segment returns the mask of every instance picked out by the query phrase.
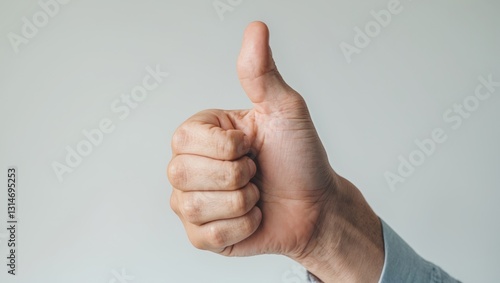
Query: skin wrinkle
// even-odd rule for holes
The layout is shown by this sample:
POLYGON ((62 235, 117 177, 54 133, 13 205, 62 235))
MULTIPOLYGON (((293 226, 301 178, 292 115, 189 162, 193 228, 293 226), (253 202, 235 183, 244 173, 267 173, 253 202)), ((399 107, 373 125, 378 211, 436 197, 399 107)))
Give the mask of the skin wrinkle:
MULTIPOLYGON (((349 281, 354 282, 376 282, 383 265, 383 248, 380 243, 382 238, 379 221, 355 186, 346 181, 333 170, 304 100, 299 94, 287 85, 277 70, 271 56, 268 42, 269 32, 263 23, 253 23, 246 30, 237 68, 242 87, 254 106, 252 110, 216 110, 202 111, 189 119, 186 127, 193 133, 199 131, 197 135, 188 136, 187 144, 181 149, 172 148, 185 153, 230 162, 240 162, 245 155, 252 156, 257 170, 249 180, 259 188, 260 196, 253 208, 246 215, 240 216, 247 203, 232 204, 240 207, 231 207, 226 203, 227 213, 219 215, 215 208, 220 206, 241 191, 229 191, 233 184, 239 184, 237 179, 246 178, 243 172, 250 168, 218 168, 227 174, 220 186, 226 186, 227 191, 212 196, 200 205, 209 208, 203 212, 207 223, 201 226, 194 225, 179 215, 195 247, 213 250, 227 256, 246 256, 260 254, 282 254, 294 259, 325 282, 349 281), (243 133, 252 143, 247 152, 238 149, 242 142, 243 133), (198 121, 198 124, 189 124, 189 121, 198 121)), ((205 172, 207 167, 199 166, 199 174, 189 176, 201 182, 212 175, 205 172)), ((181 203, 172 205, 173 210, 178 210, 181 203)), ((205 159, 198 159, 199 162, 209 162, 205 159)), ((174 188, 173 194, 179 194, 178 190, 174 188)), ((181 199, 171 198, 175 202, 181 199)))

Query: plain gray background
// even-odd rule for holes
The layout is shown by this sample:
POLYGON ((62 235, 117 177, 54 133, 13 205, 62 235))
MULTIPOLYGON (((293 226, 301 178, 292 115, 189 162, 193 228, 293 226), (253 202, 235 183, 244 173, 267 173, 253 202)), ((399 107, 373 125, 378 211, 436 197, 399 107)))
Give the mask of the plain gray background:
MULTIPOLYGON (((466 1, 401 1, 402 11, 348 64, 339 46, 342 41, 353 45, 356 27, 362 28, 374 18, 369 12, 385 9, 390 1, 219 1, 233 6, 220 18, 211 1, 73 1, 63 5, 33 37, 15 51, 9 39, 9 33, 22 34, 23 16, 30 21, 42 9, 37 1, 0 1, 0 162, 2 187, 6 188, 7 166, 16 165, 19 171, 18 276, 8 275, 4 263, 0 269, 0 282, 280 282, 284 283, 303 282, 297 264, 283 257, 226 258, 196 249, 190 245, 180 222, 169 207, 170 188, 165 172, 170 156, 170 139, 177 126, 191 115, 205 108, 247 108, 252 106, 239 86, 235 66, 244 28, 252 20, 263 20, 269 25, 274 56, 283 77, 306 98, 315 123, 335 169, 358 186, 377 213, 423 256, 465 282, 497 282, 500 278, 499 174, 500 170, 500 88, 477 107, 457 130, 441 117, 446 111, 473 94, 481 76, 500 81, 500 2, 492 0, 466 1), (396 172, 400 155, 407 158, 416 147, 413 140, 428 138, 434 128, 442 128, 449 138, 404 181, 392 191, 384 177, 386 171, 396 172), (53 162, 64 162, 67 146, 74 148, 84 137, 81 131, 96 128, 103 117, 110 119, 115 127, 81 164, 59 182, 52 166, 53 162), (158 66, 170 75, 123 121, 109 107, 114 101, 140 84, 148 66, 158 66), (117 278, 116 274, 125 272, 129 277, 125 280, 117 278)), ((1 228, 6 222, 6 189, 0 193, 1 228)), ((7 256, 6 229, 0 231, 0 256, 7 256)))

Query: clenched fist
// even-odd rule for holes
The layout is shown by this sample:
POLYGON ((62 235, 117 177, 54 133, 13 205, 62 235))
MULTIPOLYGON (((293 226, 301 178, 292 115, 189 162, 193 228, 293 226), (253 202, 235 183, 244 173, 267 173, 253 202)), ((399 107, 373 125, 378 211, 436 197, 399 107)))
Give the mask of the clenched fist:
POLYGON ((283 254, 299 262, 324 281, 329 282, 336 279, 355 282, 377 282, 383 265, 383 242, 379 219, 368 206, 359 192, 352 184, 335 173, 330 165, 325 151, 316 131, 303 98, 284 82, 274 63, 269 45, 269 32, 265 24, 255 21, 249 25, 245 32, 237 67, 239 79, 246 94, 253 104, 253 108, 248 110, 205 110, 191 117, 178 128, 172 140, 173 157, 168 166, 168 177, 173 187, 171 206, 181 220, 193 245, 198 248, 208 250, 228 256, 246 256, 262 254, 283 254))

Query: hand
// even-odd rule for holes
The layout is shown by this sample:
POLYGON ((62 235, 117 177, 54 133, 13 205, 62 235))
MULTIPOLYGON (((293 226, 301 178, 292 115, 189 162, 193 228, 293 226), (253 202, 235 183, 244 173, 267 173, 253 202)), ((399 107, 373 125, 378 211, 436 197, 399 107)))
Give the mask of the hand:
POLYGON ((191 117, 178 128, 172 140, 173 157, 168 167, 168 176, 173 187, 171 206, 183 223, 190 240, 195 247, 219 253, 228 256, 247 256, 261 254, 282 254, 298 261, 324 281, 341 277, 340 269, 350 278, 378 278, 383 262, 383 241, 380 249, 381 239, 380 222, 354 186, 336 174, 329 164, 327 156, 310 117, 305 101, 299 94, 286 84, 277 70, 271 54, 268 29, 263 23, 254 22, 246 29, 237 66, 238 74, 242 87, 253 104, 253 108, 249 110, 205 110, 191 117), (359 261, 353 255, 359 248, 347 249, 345 245, 360 244, 355 239, 367 244, 358 256, 366 256, 367 251, 373 250, 376 255, 375 268, 363 268, 366 273, 378 273, 370 277, 347 274, 355 272, 359 261))

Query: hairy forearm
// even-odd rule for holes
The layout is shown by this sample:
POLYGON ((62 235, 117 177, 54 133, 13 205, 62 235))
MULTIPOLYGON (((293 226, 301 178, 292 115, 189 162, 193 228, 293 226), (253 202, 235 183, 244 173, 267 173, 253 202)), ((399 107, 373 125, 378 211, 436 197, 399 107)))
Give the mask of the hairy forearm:
POLYGON ((384 247, 381 223, 379 219, 369 206, 357 188, 346 179, 339 177, 334 187, 332 197, 324 204, 324 211, 317 225, 317 230, 308 250, 299 258, 293 259, 300 263, 321 280, 326 283, 333 282, 378 282, 381 274, 384 262, 384 247))

